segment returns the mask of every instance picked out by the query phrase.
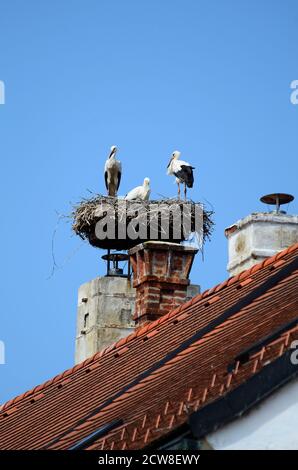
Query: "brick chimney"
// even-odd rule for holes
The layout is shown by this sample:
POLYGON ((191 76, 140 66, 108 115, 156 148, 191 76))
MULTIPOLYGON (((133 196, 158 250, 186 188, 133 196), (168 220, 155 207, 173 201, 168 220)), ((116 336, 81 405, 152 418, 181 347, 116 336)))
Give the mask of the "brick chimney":
POLYGON ((199 293, 199 286, 189 284, 188 278, 192 263, 197 250, 177 244, 161 242, 147 242, 132 248, 129 252, 133 270, 133 283, 131 278, 117 275, 110 275, 96 278, 80 286, 78 294, 77 327, 75 354, 75 362, 78 363, 131 333, 135 327, 158 318, 199 293))
POLYGON ((199 286, 190 285, 189 275, 197 249, 174 243, 149 241, 136 246, 129 251, 130 259, 133 272, 133 286, 136 290, 136 298, 134 316, 133 318, 138 326, 157 319, 188 300, 199 292, 199 286))

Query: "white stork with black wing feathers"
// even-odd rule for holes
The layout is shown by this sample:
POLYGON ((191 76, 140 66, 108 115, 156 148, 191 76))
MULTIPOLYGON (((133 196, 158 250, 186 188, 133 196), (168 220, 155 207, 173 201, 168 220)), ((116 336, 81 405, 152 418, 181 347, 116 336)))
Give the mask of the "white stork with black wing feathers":
POLYGON ((110 154, 108 158, 105 163, 104 174, 106 187, 108 192, 108 196, 116 197, 119 186, 120 185, 122 168, 121 162, 114 157, 116 157, 117 147, 112 145, 111 149, 110 154))
POLYGON ((176 176, 176 182, 178 185, 178 197, 180 200, 180 184, 184 184, 184 195, 186 201, 187 187, 192 189, 194 181, 193 170, 195 168, 185 161, 179 160, 181 153, 178 151, 174 151, 170 160, 167 167, 167 174, 176 176))

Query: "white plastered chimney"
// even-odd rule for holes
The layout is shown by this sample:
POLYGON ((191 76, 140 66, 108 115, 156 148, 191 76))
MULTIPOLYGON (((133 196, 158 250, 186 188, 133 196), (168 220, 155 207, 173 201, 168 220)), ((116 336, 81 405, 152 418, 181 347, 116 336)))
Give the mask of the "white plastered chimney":
POLYGON ((295 243, 298 242, 298 215, 291 215, 280 210, 280 205, 288 203, 292 201, 294 197, 290 195, 279 193, 261 197, 261 201, 267 204, 277 205, 275 210, 270 212, 263 212, 253 213, 236 222, 225 230, 225 234, 228 240, 228 262, 227 269, 231 276, 236 275, 269 257, 274 255, 295 243))

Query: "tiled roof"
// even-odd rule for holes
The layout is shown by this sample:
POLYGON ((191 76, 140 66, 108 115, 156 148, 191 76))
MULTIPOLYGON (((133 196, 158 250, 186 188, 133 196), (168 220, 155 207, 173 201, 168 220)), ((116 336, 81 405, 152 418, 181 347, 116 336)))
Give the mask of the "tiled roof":
POLYGON ((298 338, 298 326, 289 326, 251 354, 246 363, 236 359, 241 353, 297 318, 298 248, 297 243, 271 258, 197 296, 185 304, 156 321, 142 328, 80 364, 3 405, 0 412, 0 449, 46 448, 67 449, 105 424, 121 419, 123 423, 89 446, 94 449, 142 448, 160 438, 187 421, 189 414, 233 389, 285 352, 290 346, 292 339, 298 338), (233 371, 227 367, 234 363, 233 371))

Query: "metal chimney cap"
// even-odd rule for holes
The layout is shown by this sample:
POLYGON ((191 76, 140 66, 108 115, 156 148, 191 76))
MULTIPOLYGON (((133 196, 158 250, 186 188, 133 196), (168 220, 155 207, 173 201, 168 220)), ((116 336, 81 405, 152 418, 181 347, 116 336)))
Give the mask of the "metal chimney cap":
POLYGON ((294 196, 289 194, 281 193, 272 193, 274 194, 265 195, 260 198, 260 201, 266 204, 275 205, 276 205, 278 199, 280 205, 288 203, 293 201, 294 200, 294 196))
POLYGON ((127 254, 121 253, 109 253, 102 256, 102 258, 103 260, 108 261, 108 260, 117 262, 122 261, 126 261, 130 258, 129 257, 127 254))
POLYGON ((119 277, 124 277, 129 278, 130 276, 130 266, 129 257, 127 254, 121 253, 110 253, 110 250, 108 250, 108 253, 102 256, 102 259, 107 262, 107 272, 106 276, 119 277), (128 273, 124 275, 123 268, 119 267, 119 262, 126 262, 124 261, 128 261, 128 273), (111 264, 112 262, 112 266, 111 268, 111 264))
POLYGON ((280 206, 291 202, 294 200, 294 196, 289 194, 283 193, 275 193, 271 194, 265 195, 260 198, 260 201, 266 204, 271 205, 275 205, 276 207, 276 211, 274 212, 278 213, 282 211, 280 211, 280 206))

